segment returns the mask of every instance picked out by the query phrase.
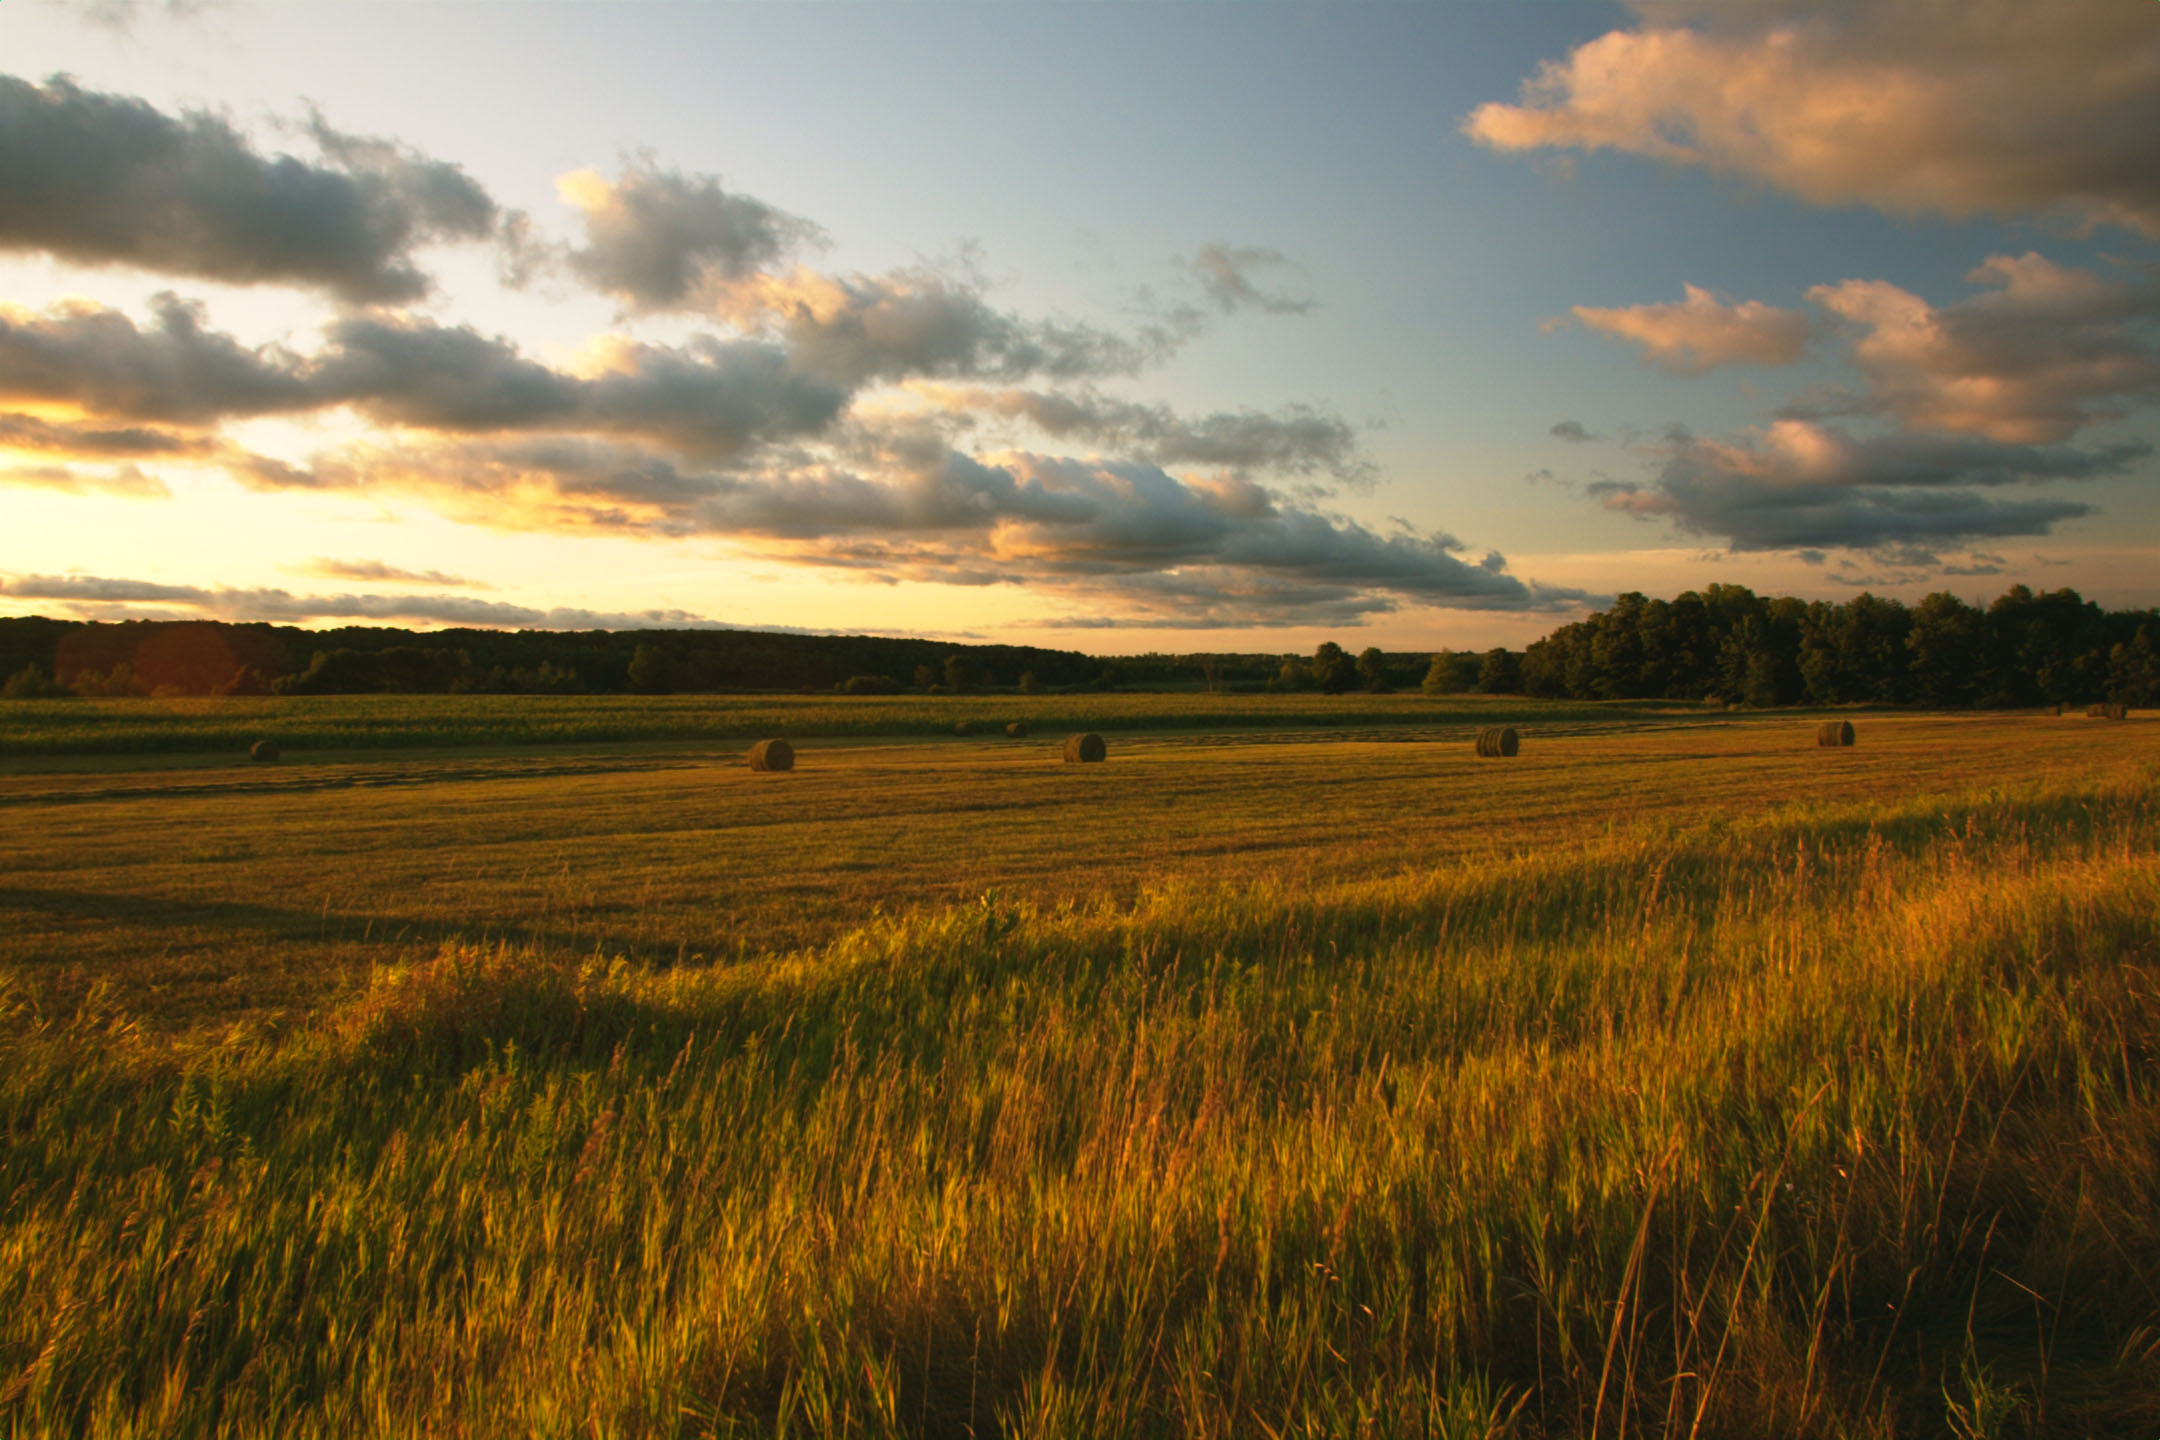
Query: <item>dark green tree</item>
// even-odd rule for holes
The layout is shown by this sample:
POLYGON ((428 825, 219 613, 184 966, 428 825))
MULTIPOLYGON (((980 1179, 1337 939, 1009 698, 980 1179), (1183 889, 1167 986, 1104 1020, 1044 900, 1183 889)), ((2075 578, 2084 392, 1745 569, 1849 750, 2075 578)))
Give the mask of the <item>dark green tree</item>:
POLYGON ((1359 688, 1360 678, 1356 663, 1341 646, 1331 641, 1320 643, 1316 649, 1312 666, 1313 682, 1323 693, 1340 694, 1359 688))
POLYGON ((1520 657, 1502 647, 1496 647, 1486 652, 1480 661, 1476 685, 1477 691, 1487 694, 1512 694, 1521 692, 1522 684, 1520 657))

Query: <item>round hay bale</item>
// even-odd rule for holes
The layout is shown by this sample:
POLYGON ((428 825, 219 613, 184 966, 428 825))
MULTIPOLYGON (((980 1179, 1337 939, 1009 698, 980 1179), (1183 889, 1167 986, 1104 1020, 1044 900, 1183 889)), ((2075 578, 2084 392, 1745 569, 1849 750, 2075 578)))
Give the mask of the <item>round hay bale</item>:
POLYGON ((1849 721, 1832 720, 1823 722, 1818 726, 1817 737, 1819 747, 1835 748, 1852 747, 1855 742, 1855 729, 1849 721))
POLYGON ((784 772, 793 769, 794 753, 790 744, 783 739, 770 739, 757 742, 749 749, 748 765, 753 771, 768 772, 784 772))
POLYGON ((1027 722, 1023 720, 1008 723, 1005 728, 1006 735, 1011 738, 1023 738, 1027 736, 1030 728, 1027 722))
POLYGON ((1070 735, 1064 744, 1064 760, 1068 763, 1100 763, 1106 759, 1106 746, 1101 736, 1091 732, 1070 735))
POLYGON ((278 740, 265 738, 256 740, 250 745, 248 753, 251 760, 257 762, 275 762, 281 758, 281 747, 278 740))
POLYGON ((2126 704, 2102 703, 2091 706, 2087 713, 2089 717, 2116 720, 2128 719, 2128 708, 2126 704))
POLYGON ((1482 757, 1512 757, 1518 755, 1520 744, 1518 732, 1513 727, 1488 727, 1480 731, 1476 739, 1476 754, 1482 757))

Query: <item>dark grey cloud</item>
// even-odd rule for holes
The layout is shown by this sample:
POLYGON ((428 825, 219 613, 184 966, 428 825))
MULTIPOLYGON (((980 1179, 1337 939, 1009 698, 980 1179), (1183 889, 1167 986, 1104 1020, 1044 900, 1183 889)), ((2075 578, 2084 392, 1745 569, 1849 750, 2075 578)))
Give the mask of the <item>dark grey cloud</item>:
POLYGON ((1315 307, 1314 299, 1277 289, 1264 289, 1255 279, 1255 275, 1294 272, 1298 269, 1282 252, 1269 248, 1216 242, 1201 246, 1186 264, 1209 300, 1223 315, 1247 308, 1274 315, 1305 314, 1315 307))
POLYGON ((1981 492, 2010 486, 2087 480, 2123 473, 2152 452, 2145 444, 2126 444, 2087 450, 2061 446, 2018 446, 1971 438, 1900 434, 1858 440, 1828 427, 1788 419, 1753 440, 1730 442, 1701 439, 1680 431, 1670 436, 1659 476, 1646 486, 1604 480, 1588 488, 1610 509, 1672 523, 1688 533, 1724 538, 1734 550, 1853 548, 1934 544, 1964 539, 2046 534, 2060 521, 2091 513, 2089 504, 2052 497, 1998 498, 1981 492))
POLYGON ((1414 603, 1478 609, 1550 609, 1579 599, 1579 592, 1541 588, 1510 575, 1497 553, 1469 560, 1450 537, 1405 531, 1382 536, 1348 519, 1301 507, 1244 478, 1181 479, 1151 464, 1014 453, 986 459, 926 447, 908 433, 859 470, 825 460, 698 469, 647 447, 579 437, 477 439, 332 455, 307 468, 267 467, 252 477, 261 486, 414 493, 453 517, 506 528, 719 536, 761 544, 793 559, 882 576, 953 584, 1068 583, 1147 589, 1199 569, 1241 579, 1248 607, 1261 595, 1325 594, 1336 608, 1414 603))
POLYGON ((590 286, 641 312, 696 307, 709 302, 716 289, 778 264, 799 249, 824 238, 819 227, 746 195, 726 192, 717 178, 658 169, 649 157, 630 164, 613 184, 590 170, 563 178, 564 197, 581 210, 585 244, 567 252, 569 267, 590 286))
POLYGON ((123 420, 203 425, 231 418, 302 411, 319 405, 298 357, 275 347, 246 348, 227 335, 205 329, 202 308, 167 293, 153 299, 154 326, 143 329, 121 311, 86 305, 64 306, 38 317, 0 306, 0 399, 69 403, 99 416, 123 420))
MULTIPOLYGON (((115 420, 213 426, 224 420, 347 406, 384 423, 453 433, 564 430, 660 439, 697 458, 727 455, 767 440, 811 435, 830 425, 848 403, 845 391, 794 370, 783 350, 769 342, 698 339, 681 348, 621 343, 612 350, 609 369, 587 377, 564 374, 527 358, 506 340, 413 317, 348 316, 330 325, 322 352, 306 357, 278 347, 249 348, 204 327, 200 308, 165 294, 154 303, 155 326, 142 328, 122 312, 81 305, 34 317, 0 310, 0 398, 66 402, 115 420)), ((130 442, 206 450, 211 442, 150 432, 76 426, 73 433, 100 436, 108 449, 130 442)))
POLYGON ((915 377, 967 380, 1017 381, 1033 376, 1062 381, 1135 373, 1163 355, 1159 343, 1150 337, 1130 337, 1078 322, 1024 318, 993 306, 974 282, 925 267, 911 267, 876 275, 826 276, 802 270, 787 278, 757 277, 732 289, 724 298, 719 313, 747 330, 780 340, 797 369, 848 388, 915 377))
POLYGON ((40 251, 74 263, 127 265, 150 271, 241 284, 281 283, 320 289, 347 301, 371 303, 413 300, 430 287, 413 254, 431 241, 486 239, 499 225, 499 209, 485 190, 457 167, 384 142, 344 135, 318 122, 313 129, 322 160, 263 155, 226 120, 198 110, 171 117, 139 99, 83 89, 64 76, 42 86, 0 75, 0 249, 40 251))
POLYGON ((1597 440, 1598 436, 1590 432, 1578 421, 1570 419, 1558 422, 1550 427, 1549 432, 1553 437, 1572 444, 1592 443, 1597 440))
POLYGON ((1353 486, 1369 485, 1375 469, 1362 452, 1355 430, 1340 417, 1309 406, 1289 405, 1272 412, 1240 410, 1183 418, 1164 406, 1110 399, 1085 388, 1066 392, 1019 390, 935 390, 926 392, 947 409, 963 414, 1021 418, 1054 439, 1079 441, 1117 451, 1121 457, 1163 465, 1195 464, 1305 476, 1323 474, 1353 486))

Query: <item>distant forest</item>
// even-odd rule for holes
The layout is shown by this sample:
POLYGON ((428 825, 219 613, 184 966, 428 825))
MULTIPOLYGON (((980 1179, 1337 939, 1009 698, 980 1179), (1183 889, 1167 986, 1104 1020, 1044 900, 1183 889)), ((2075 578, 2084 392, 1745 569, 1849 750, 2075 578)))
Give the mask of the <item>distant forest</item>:
POLYGON ((1758 596, 1743 586, 1715 585, 1664 601, 1623 593, 1609 609, 1562 627, 1522 651, 1351 654, 1329 641, 1312 656, 1199 653, 1099 658, 1072 651, 889 638, 724 630, 605 632, 446 630, 420 633, 376 626, 327 630, 207 621, 72 622, 38 617, 0 619, 0 668, 5 696, 418 693, 928 692, 1145 687, 1283 691, 1421 688, 1428 693, 1517 693, 1546 698, 1711 700, 1752 706, 1874 704, 2004 708, 2054 703, 2160 705, 2160 611, 2106 611, 2069 589, 2038 593, 2016 585, 1983 609, 1941 592, 1911 606, 1865 593, 1841 603, 1758 596))
POLYGON ((716 630, 548 632, 453 629, 419 633, 388 627, 347 627, 327 630, 207 621, 75 622, 35 617, 0 619, 0 669, 9 695, 464 693, 658 693, 744 690, 876 693, 906 689, 1061 688, 1101 683, 1102 663, 1078 652, 998 645, 957 646, 928 640, 716 630))
POLYGON ((2105 611, 2069 588, 2041 593, 2016 585, 1983 609, 1947 593, 1934 593, 1913 606, 1863 593, 1840 604, 1758 596, 1742 586, 1716 585, 1666 601, 1622 594, 1610 609, 1559 629, 1528 647, 1520 660, 1519 689, 1544 697, 1718 699, 1754 706, 1857 703, 1990 708, 2105 701, 2144 706, 2160 700, 2160 611, 2105 611))

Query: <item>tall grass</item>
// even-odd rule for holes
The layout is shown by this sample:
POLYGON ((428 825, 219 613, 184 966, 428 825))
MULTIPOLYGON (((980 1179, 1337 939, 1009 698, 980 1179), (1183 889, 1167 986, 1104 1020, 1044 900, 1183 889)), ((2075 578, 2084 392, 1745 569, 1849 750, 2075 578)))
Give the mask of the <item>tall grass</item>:
POLYGON ((637 969, 607 958, 452 946, 283 1035, 246 1030, 192 1051, 154 1042, 109 1008, 45 1018, 16 993, 0 1029, 0 1422, 19 1435, 1806 1436, 2152 1434, 2160 1415, 2160 790, 2151 782, 1974 793, 1960 800, 1622 833, 1568 852, 1328 889, 1173 887, 1126 907, 980 903, 868 925, 824 947, 717 968, 637 969))

